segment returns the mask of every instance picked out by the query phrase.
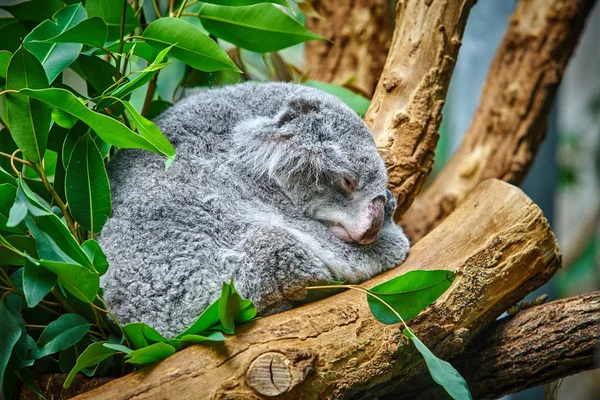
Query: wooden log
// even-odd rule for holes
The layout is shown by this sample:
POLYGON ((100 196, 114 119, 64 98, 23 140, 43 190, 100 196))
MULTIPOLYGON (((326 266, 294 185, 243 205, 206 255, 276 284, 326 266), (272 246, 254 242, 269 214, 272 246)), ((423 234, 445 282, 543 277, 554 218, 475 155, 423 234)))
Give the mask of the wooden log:
MULTIPOLYGON (((277 395, 282 399, 349 398, 373 398, 410 381, 425 372, 423 359, 403 335, 400 325, 382 325, 371 314, 364 294, 345 292, 333 297, 241 326, 236 334, 223 343, 193 346, 173 355, 159 364, 110 382, 97 389, 77 397, 81 399, 148 399, 153 398, 204 399, 256 399, 277 395)), ((457 272, 457 277, 451 288, 432 305, 409 323, 419 337, 439 356, 447 359, 463 351, 469 341, 511 305, 548 280, 560 265, 560 256, 550 227, 538 207, 517 188, 497 180, 490 180, 481 184, 449 218, 429 235, 414 246, 406 262, 366 283, 369 287, 415 269, 449 269, 457 272)))
POLYGON ((497 51, 482 92, 480 103, 470 126, 459 149, 425 192, 420 195, 402 219, 402 224, 411 240, 417 241, 449 215, 471 190, 485 179, 494 178, 517 184, 523 179, 546 132, 548 115, 567 63, 576 45, 587 16, 596 0, 522 0, 518 5, 510 21, 510 25, 497 51))
POLYGON ((450 1, 440 0, 406 0, 398 2, 396 10, 396 25, 389 53, 369 109, 364 119, 372 130, 381 155, 388 168, 389 188, 398 198, 397 217, 405 213, 431 172, 441 118, 442 109, 469 12, 475 0, 450 1))
POLYGON ((370 98, 373 94, 375 87, 383 68, 390 45, 394 25, 392 3, 388 0, 338 0, 334 2, 325 0, 317 0, 311 3, 321 19, 307 14, 307 28, 331 40, 330 42, 320 41, 310 41, 306 43, 304 69, 310 79, 350 86, 352 88, 370 98))
MULTIPOLYGON (((600 347, 600 293, 599 291, 559 300, 522 311, 513 316, 497 321, 477 336, 461 355, 451 361, 467 381, 474 398, 479 399, 494 399, 540 385, 580 372, 600 367, 595 362, 594 356, 600 347)), ((408 387, 404 386, 388 395, 383 399, 398 399, 424 400, 434 398, 439 398, 440 392, 429 376, 424 375, 408 387)))

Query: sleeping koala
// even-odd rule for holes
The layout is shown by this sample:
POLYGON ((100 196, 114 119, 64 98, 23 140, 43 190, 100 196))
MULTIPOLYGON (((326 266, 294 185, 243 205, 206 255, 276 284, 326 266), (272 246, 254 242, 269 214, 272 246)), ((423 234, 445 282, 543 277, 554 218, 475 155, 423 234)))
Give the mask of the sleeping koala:
POLYGON ((301 85, 278 83, 261 84, 244 83, 205 91, 183 100, 160 116, 155 122, 177 150, 177 158, 168 169, 164 169, 164 158, 152 153, 136 150, 120 150, 110 162, 109 168, 114 210, 99 239, 111 266, 102 280, 105 300, 121 323, 143 321, 166 336, 173 337, 189 326, 209 304, 219 296, 222 282, 232 279, 241 295, 252 300, 263 315, 289 308, 294 293, 312 282, 338 280, 356 284, 403 262, 409 249, 408 240, 392 219, 396 201, 386 188, 387 178, 385 165, 378 154, 371 132, 356 114, 335 97, 301 85))

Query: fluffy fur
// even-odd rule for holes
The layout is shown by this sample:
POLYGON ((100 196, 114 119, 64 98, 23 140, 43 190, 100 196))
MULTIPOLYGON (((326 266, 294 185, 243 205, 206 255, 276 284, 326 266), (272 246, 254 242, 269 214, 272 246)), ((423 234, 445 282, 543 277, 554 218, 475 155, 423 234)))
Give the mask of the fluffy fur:
POLYGON ((160 116, 155 122, 177 149, 177 158, 168 169, 164 169, 164 158, 152 153, 135 150, 120 150, 108 165, 113 199, 113 213, 99 238, 110 263, 109 271, 102 279, 105 300, 122 324, 141 320, 171 338, 190 325, 207 306, 219 296, 222 283, 233 278, 239 293, 252 300, 263 315, 290 307, 290 294, 312 282, 338 280, 357 283, 403 262, 410 246, 401 229, 391 219, 396 202, 386 190, 387 176, 370 131, 355 113, 334 97, 304 86, 280 83, 261 84, 245 83, 205 91, 183 100, 160 116), (338 224, 351 233, 360 224, 372 199, 385 199, 385 220, 375 241, 364 246, 342 241, 332 234, 331 226, 338 224), (340 180, 349 176, 356 181, 356 190, 351 193, 340 190, 340 180))

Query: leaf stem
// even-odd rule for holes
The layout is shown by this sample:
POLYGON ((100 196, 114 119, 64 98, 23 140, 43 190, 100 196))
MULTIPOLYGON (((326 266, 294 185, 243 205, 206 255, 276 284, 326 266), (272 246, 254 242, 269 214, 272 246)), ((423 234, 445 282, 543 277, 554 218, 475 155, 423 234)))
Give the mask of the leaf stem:
POLYGON ((0 268, 1 274, 4 281, 9 287, 10 290, 15 290, 16 288, 10 279, 10 278, 4 269, 5 268, 0 268))
POLYGON ((49 182, 43 168, 39 168, 36 164, 31 163, 31 167, 40 177, 44 185, 62 212, 69 228, 74 237, 78 238, 80 242, 81 241, 75 227, 74 222, 69 211, 67 206, 62 200, 54 188, 49 182))
POLYGON ((390 305, 378 296, 374 294, 369 290, 359 285, 324 285, 320 286, 309 286, 304 289, 310 290, 325 289, 331 289, 342 288, 354 290, 364 293, 374 298, 380 302, 388 308, 399 320, 403 324, 406 329, 410 329, 409 328, 404 320, 396 310, 390 305))
POLYGON ((176 16, 178 19, 181 15, 183 11, 186 7, 188 0, 184 0, 181 5, 176 15, 176 16))
POLYGON ((1 152, 0 151, 0 156, 6 157, 7 158, 12 159, 25 165, 31 166, 31 164, 30 162, 14 156, 7 153, 1 152))
POLYGON ((198 0, 194 0, 192 1, 185 6, 184 8, 188 8, 194 5, 199 3, 199 1, 198 0))
POLYGON ((121 75, 121 69, 120 65, 121 65, 122 52, 124 45, 124 41, 125 23, 127 8, 128 3, 127 0, 123 0, 123 4, 122 9, 120 25, 120 35, 118 52, 119 56, 118 62, 116 62, 115 81, 119 79, 121 75))
POLYGON ((162 17, 162 16, 159 10, 158 5, 156 0, 152 0, 152 2, 157 19, 162 17))
POLYGON ((3 119, 1 115, 0 116, 0 125, 2 125, 6 131, 10 134, 10 129, 8 123, 3 119))
POLYGON ((174 2, 174 0, 169 0, 169 16, 173 16, 174 2))
POLYGON ((0 91, 0 97, 8 93, 17 93, 20 91, 11 89, 7 89, 3 91, 0 91))

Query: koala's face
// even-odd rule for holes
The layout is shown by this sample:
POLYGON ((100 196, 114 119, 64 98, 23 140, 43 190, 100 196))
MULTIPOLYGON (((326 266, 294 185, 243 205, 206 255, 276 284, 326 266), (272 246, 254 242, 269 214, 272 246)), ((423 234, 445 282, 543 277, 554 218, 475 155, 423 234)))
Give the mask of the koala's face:
POLYGON ((239 134, 235 134, 236 154, 260 174, 265 174, 276 181, 292 202, 306 214, 328 225, 332 233, 341 240, 361 244, 371 243, 377 238, 384 219, 386 205, 395 204, 386 193, 387 175, 384 163, 379 156, 371 133, 363 122, 356 114, 337 99, 310 89, 309 94, 286 102, 274 118, 257 118, 239 129, 239 134))

